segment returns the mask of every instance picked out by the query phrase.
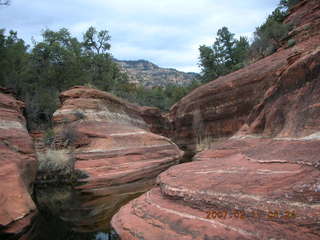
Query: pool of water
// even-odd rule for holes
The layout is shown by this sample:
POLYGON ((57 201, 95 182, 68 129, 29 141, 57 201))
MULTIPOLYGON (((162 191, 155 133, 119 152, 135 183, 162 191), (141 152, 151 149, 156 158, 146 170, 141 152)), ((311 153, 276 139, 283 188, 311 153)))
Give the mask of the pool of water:
POLYGON ((38 214, 33 220, 32 228, 27 232, 26 236, 28 240, 118 240, 119 238, 115 232, 111 228, 110 223, 112 216, 118 211, 120 207, 124 205, 131 200, 139 196, 151 188, 154 184, 155 180, 152 179, 148 180, 143 180, 112 187, 87 191, 75 186, 65 185, 61 186, 39 185, 35 186, 35 194, 34 199, 38 209, 38 214))

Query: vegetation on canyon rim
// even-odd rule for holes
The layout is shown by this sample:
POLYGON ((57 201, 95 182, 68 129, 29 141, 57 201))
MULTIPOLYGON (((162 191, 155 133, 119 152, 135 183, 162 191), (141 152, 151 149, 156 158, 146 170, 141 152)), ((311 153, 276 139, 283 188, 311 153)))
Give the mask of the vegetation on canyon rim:
MULTIPOLYGON (((279 6, 255 32, 252 44, 244 37, 236 38, 225 26, 218 31, 216 42, 211 46, 199 46, 200 53, 199 64, 202 69, 202 81, 195 81, 187 86, 181 86, 169 85, 165 87, 146 88, 128 83, 128 76, 120 71, 117 65, 112 59, 110 51, 110 36, 106 30, 98 31, 92 26, 83 34, 82 40, 73 37, 67 29, 63 28, 58 31, 54 31, 47 29, 42 32, 42 40, 38 42, 34 41, 30 47, 24 41, 18 37, 17 32, 13 31, 6 33, 4 29, 0 29, 0 86, 11 88, 26 102, 26 112, 29 129, 44 129, 50 127, 52 115, 59 103, 58 95, 62 91, 76 85, 91 84, 102 90, 108 91, 118 96, 141 105, 154 106, 166 111, 172 105, 189 92, 201 84, 215 79, 243 67, 249 63, 273 53, 282 44, 282 40, 286 37, 290 27, 282 23, 289 10, 299 0, 281 0, 279 6)), ((288 46, 294 46, 294 40, 289 39, 288 46)), ((0 3, 8 4, 6 0, 0 3)))
MULTIPOLYGON (((247 38, 242 36, 238 39, 235 39, 235 34, 231 33, 227 27, 224 27, 218 30, 216 40, 212 46, 207 46, 203 45, 199 47, 200 55, 200 61, 199 66, 201 67, 203 75, 202 78, 202 82, 207 82, 237 70, 251 63, 274 53, 282 44, 292 26, 284 24, 283 21, 292 7, 300 1, 298 0, 281 0, 278 7, 277 7, 261 26, 257 27, 254 36, 253 42, 250 44, 247 38)), ((295 43, 293 39, 289 39, 287 44, 291 48, 295 43)))

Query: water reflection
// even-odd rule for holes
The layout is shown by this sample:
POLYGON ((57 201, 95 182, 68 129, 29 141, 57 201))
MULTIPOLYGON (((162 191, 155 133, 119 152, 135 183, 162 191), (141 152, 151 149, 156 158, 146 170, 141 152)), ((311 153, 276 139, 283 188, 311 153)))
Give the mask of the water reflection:
POLYGON ((111 186, 107 188, 91 189, 84 189, 80 187, 66 186, 50 186, 38 185, 35 189, 35 199, 39 212, 38 216, 34 220, 32 227, 28 233, 26 239, 35 240, 73 240, 77 239, 82 240, 115 240, 119 239, 115 233, 111 230, 110 223, 112 216, 116 213, 118 209, 132 199, 137 197, 152 187, 154 183, 154 179, 143 180, 117 186, 111 186))

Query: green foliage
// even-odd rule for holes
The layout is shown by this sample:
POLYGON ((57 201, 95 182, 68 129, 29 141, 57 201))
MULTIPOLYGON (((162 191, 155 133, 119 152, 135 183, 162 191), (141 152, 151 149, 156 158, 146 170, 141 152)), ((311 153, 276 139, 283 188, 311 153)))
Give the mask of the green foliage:
POLYGON ((20 80, 26 76, 27 76, 27 72, 29 57, 27 50, 28 46, 26 46, 23 40, 17 37, 17 32, 10 31, 7 37, 5 34, 5 30, 0 28, 0 85, 9 87, 18 92, 20 90, 20 86, 24 83, 20 80))
MULTIPOLYGON (((217 37, 212 47, 203 45, 199 47, 200 55, 200 61, 199 65, 202 70, 202 81, 207 82, 239 69, 251 62, 265 57, 273 53, 286 42, 284 41, 292 27, 283 23, 283 22, 289 11, 294 5, 300 2, 300 0, 281 0, 278 7, 273 11, 262 25, 256 28, 251 46, 245 37, 240 37, 239 40, 234 38, 234 34, 230 32, 225 26, 217 31, 217 37)), ((295 41, 293 40, 288 40, 288 47, 294 46, 295 41)))
POLYGON ((11 88, 26 102, 26 111, 28 122, 28 127, 34 129, 34 128, 43 129, 51 126, 51 118, 59 103, 58 97, 60 92, 69 88, 75 85, 91 84, 96 86, 100 89, 110 91, 116 89, 119 85, 127 82, 127 78, 125 74, 121 73, 108 51, 110 47, 108 31, 103 30, 98 32, 95 28, 90 27, 83 37, 83 42, 73 37, 67 29, 63 28, 58 31, 46 30, 42 32, 42 41, 38 42, 33 41, 33 46, 30 51, 22 39, 19 39, 16 32, 11 31, 6 35, 4 29, 0 30, 0 85, 11 88))
MULTIPOLYGON (((28 127, 32 129, 44 129, 52 127, 52 116, 59 104, 59 93, 75 85, 85 85, 110 92, 118 96, 139 104, 158 107, 163 110, 167 110, 176 102, 199 84, 196 80, 190 86, 180 86, 170 85, 165 87, 145 88, 129 84, 127 75, 120 72, 117 64, 113 61, 110 52, 110 37, 106 30, 98 31, 91 26, 83 35, 83 40, 81 41, 73 37, 67 29, 63 28, 58 31, 53 31, 48 29, 42 32, 42 40, 38 42, 34 42, 30 51, 22 39, 19 39, 16 32, 11 31, 7 36, 4 30, 0 30, 0 85, 14 89, 18 94, 26 103, 26 111, 28 123, 28 127)), ((71 128, 62 134, 66 141, 71 144, 75 141, 75 135, 71 128)), ((49 131, 46 135, 46 141, 51 144, 53 137, 49 131)), ((81 112, 77 112, 76 117, 83 120, 85 116, 81 112)))
MULTIPOLYGON (((94 27, 90 27, 83 35, 81 40, 73 37, 67 29, 63 28, 57 31, 47 29, 42 32, 42 40, 38 42, 34 41, 31 47, 18 37, 16 32, 12 31, 6 34, 4 29, 0 29, 0 85, 11 88, 26 102, 26 111, 29 129, 44 129, 52 126, 52 115, 59 104, 59 93, 75 85, 86 85, 110 92, 118 96, 141 105, 156 106, 163 110, 167 110, 176 102, 193 89, 199 86, 200 82, 195 81, 188 86, 169 85, 165 87, 146 88, 128 83, 128 78, 126 74, 121 72, 110 54, 110 36, 107 30, 98 31, 94 27)), ((271 54, 284 44, 290 27, 282 23, 289 10, 300 0, 281 0, 279 6, 255 32, 253 42, 250 46, 247 38, 243 37, 238 38, 225 27, 218 30, 216 39, 212 46, 199 46, 200 55, 199 64, 202 70, 202 77, 201 82, 204 83, 244 67, 249 61, 261 58, 271 54)), ((294 46, 295 41, 291 38, 287 43, 288 47, 294 46)), ((80 112, 75 115, 80 119, 84 117, 80 112)), ((0 4, 6 2, 0 0, 0 4)), ((73 139, 71 135, 67 138, 73 139)))
POLYGON ((55 137, 55 133, 53 129, 52 128, 48 128, 45 132, 43 139, 44 142, 46 146, 51 146, 51 145, 53 142, 55 137))
POLYGON ((299 0, 281 0, 279 5, 280 7, 290 9, 295 5, 301 1, 299 0))
POLYGON ((134 102, 141 105, 158 107, 160 109, 165 111, 169 110, 172 105, 178 101, 187 94, 193 89, 201 85, 200 81, 194 80, 190 85, 184 86, 180 86, 172 84, 166 85, 168 86, 163 87, 143 88, 145 87, 132 84, 127 84, 121 85, 121 90, 112 92, 114 94, 131 102, 134 102))
POLYGON ((289 48, 294 46, 296 43, 297 42, 293 39, 289 39, 287 43, 287 45, 289 48))
POLYGON ((227 27, 223 27, 217 31, 217 37, 212 47, 210 47, 203 45, 199 47, 200 55, 200 61, 199 66, 201 67, 203 75, 202 80, 203 82, 207 82, 214 79, 227 74, 244 66, 247 55, 249 44, 248 39, 241 36, 239 40, 234 38, 234 34, 229 31, 227 27))
POLYGON ((88 52, 90 54, 94 53, 94 52, 98 54, 106 54, 108 50, 110 50, 111 44, 110 46, 109 41, 111 38, 106 30, 103 30, 99 32, 93 27, 90 27, 86 32, 83 37, 83 40, 84 38, 83 44, 85 48, 88 52))
POLYGON ((273 11, 271 15, 269 15, 265 23, 263 23, 260 27, 256 28, 254 35, 254 40, 250 48, 250 52, 251 58, 256 59, 262 58, 267 56, 273 53, 281 46, 281 42, 287 35, 291 27, 283 23, 283 19, 287 16, 287 11, 283 10, 279 7, 273 11))

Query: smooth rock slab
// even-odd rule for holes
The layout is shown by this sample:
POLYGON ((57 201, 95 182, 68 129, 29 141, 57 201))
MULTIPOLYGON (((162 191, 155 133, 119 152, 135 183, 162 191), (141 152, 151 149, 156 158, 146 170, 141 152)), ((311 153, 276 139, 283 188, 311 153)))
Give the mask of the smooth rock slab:
POLYGON ((279 222, 249 218, 242 219, 233 217, 229 217, 226 219, 208 219, 206 210, 197 208, 193 208, 181 201, 171 199, 163 195, 158 187, 132 201, 121 209, 112 219, 112 225, 123 240, 171 240, 176 239, 191 240, 236 240, 241 240, 286 239, 297 239, 306 240, 319 239, 319 236, 312 234, 309 229, 302 227, 297 228, 297 226, 289 222, 284 224, 279 222))
POLYGON ((308 158, 312 159, 315 152, 320 151, 320 142, 310 141, 299 141, 300 145, 293 141, 294 151, 284 154, 289 145, 289 141, 283 141, 267 139, 246 139, 244 140, 232 140, 222 143, 213 150, 204 151, 196 156, 196 161, 172 167, 157 178, 159 186, 121 209, 112 220, 112 225, 123 239, 289 239, 319 239, 320 235, 319 225, 320 219, 320 170, 311 164, 305 164, 294 160, 303 158, 308 163, 308 158), (208 210, 222 214, 226 213, 226 219, 221 218, 207 219, 208 210), (273 152, 267 145, 273 146, 273 152), (307 151, 308 144, 311 151, 307 151), (269 150, 270 156, 266 157, 269 150))

